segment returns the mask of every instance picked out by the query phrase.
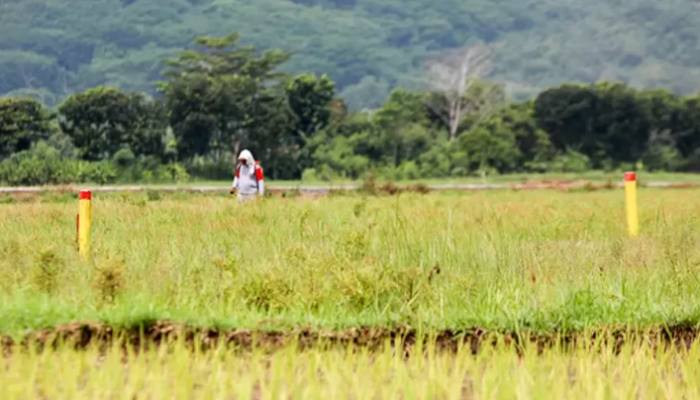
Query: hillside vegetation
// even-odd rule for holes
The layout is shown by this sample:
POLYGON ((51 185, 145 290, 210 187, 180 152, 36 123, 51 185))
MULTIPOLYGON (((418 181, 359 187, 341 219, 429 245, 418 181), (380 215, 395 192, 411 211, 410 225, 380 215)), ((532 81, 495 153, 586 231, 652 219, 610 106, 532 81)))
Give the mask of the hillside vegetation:
POLYGON ((328 73, 352 108, 380 106, 392 87, 417 85, 424 60, 446 49, 462 46, 473 40, 491 43, 499 51, 494 75, 508 84, 509 94, 524 98, 544 88, 567 81, 621 80, 635 87, 667 87, 681 95, 697 91, 700 60, 699 32, 700 10, 691 0, 592 0, 580 3, 569 0, 168 0, 5 0, 0 2, 0 95, 33 95, 48 105, 56 105, 69 94, 100 85, 116 86, 125 90, 155 92, 155 82, 162 79, 162 60, 190 45, 195 37, 240 32, 247 43, 261 49, 272 47, 295 53, 293 59, 283 67, 290 72, 328 73))

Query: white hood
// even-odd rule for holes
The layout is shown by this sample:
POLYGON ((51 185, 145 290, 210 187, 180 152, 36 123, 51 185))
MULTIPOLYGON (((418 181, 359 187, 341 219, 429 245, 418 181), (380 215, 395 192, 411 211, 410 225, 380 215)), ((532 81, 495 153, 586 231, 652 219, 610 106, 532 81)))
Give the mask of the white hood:
POLYGON ((254 168, 255 166, 255 161, 252 154, 248 149, 241 151, 241 152, 238 159, 245 159, 249 168, 254 168))

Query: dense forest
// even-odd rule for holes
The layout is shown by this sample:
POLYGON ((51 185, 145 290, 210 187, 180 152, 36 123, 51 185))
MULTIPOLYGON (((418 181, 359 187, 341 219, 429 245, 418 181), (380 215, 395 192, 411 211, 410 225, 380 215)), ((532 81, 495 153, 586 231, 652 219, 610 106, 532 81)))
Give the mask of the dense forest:
POLYGON ((569 82, 620 81, 639 89, 664 87, 681 96, 698 91, 700 79, 700 8, 691 0, 231 0, 5 0, 0 2, 0 96, 30 96, 53 108, 69 95, 101 85, 156 95, 155 82, 162 80, 163 59, 174 57, 179 51, 192 45, 193 38, 205 35, 223 36, 234 30, 242 34, 244 44, 260 49, 278 48, 293 55, 282 67, 288 73, 328 74, 351 111, 379 108, 395 87, 421 90, 419 77, 426 59, 440 56, 442 51, 481 41, 497 50, 493 78, 503 83, 509 96, 523 101, 547 88, 569 82))
POLYGON ((19 95, 0 97, 0 184, 9 185, 85 182, 183 182, 193 176, 204 179, 231 179, 236 156, 243 148, 251 149, 271 179, 337 180, 378 176, 392 180, 494 175, 517 172, 582 172, 590 169, 700 171, 700 96, 679 95, 665 89, 637 89, 620 82, 599 82, 592 84, 565 84, 547 88, 531 99, 517 100, 507 97, 505 84, 484 77, 497 68, 497 54, 486 44, 465 47, 432 61, 423 73, 427 89, 394 87, 386 100, 373 110, 349 110, 337 83, 327 75, 285 72, 294 55, 273 47, 263 51, 244 44, 238 33, 221 36, 202 36, 172 57, 162 59, 161 81, 154 88, 155 96, 110 86, 99 86, 70 94, 54 108, 31 97, 19 95))

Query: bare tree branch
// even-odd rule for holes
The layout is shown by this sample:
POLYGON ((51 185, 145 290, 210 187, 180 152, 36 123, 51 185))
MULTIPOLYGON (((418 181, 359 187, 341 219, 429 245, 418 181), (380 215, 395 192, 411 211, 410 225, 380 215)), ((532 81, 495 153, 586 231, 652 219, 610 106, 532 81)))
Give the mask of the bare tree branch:
MULTIPOLYGON (((426 63, 426 70, 424 78, 431 91, 440 95, 444 101, 427 103, 438 115, 442 116, 449 128, 451 141, 456 138, 459 124, 466 115, 491 107, 480 101, 486 99, 467 99, 466 95, 472 86, 482 78, 489 75, 493 70, 493 51, 483 44, 471 47, 464 48, 454 52, 439 60, 431 60, 426 63)), ((487 91, 480 94, 489 98, 494 96, 487 91)), ((491 90, 502 89, 499 85, 492 85, 491 90)))

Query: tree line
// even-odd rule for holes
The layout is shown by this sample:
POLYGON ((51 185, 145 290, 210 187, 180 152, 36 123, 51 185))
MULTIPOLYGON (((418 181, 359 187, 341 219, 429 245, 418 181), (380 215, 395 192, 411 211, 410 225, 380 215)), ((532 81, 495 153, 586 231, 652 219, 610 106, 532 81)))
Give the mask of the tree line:
POLYGON ((372 175, 394 180, 456 177, 524 172, 580 172, 592 169, 622 169, 680 171, 700 171, 700 96, 678 96, 667 90, 637 90, 620 83, 603 82, 591 85, 568 84, 547 89, 528 101, 507 101, 503 85, 483 79, 493 67, 491 54, 483 45, 462 49, 428 64, 424 78, 426 90, 393 89, 388 100, 376 109, 350 112, 330 77, 311 74, 293 75, 281 72, 291 54, 275 49, 262 52, 241 44, 238 33, 222 37, 198 37, 195 49, 182 51, 177 57, 164 60, 165 69, 155 97, 103 86, 70 95, 53 110, 30 98, 0 97, 0 184, 9 185, 85 182, 107 183, 118 181, 182 181, 195 177, 202 179, 231 179, 236 154, 245 147, 251 150, 273 180, 298 180, 360 179, 372 175))

